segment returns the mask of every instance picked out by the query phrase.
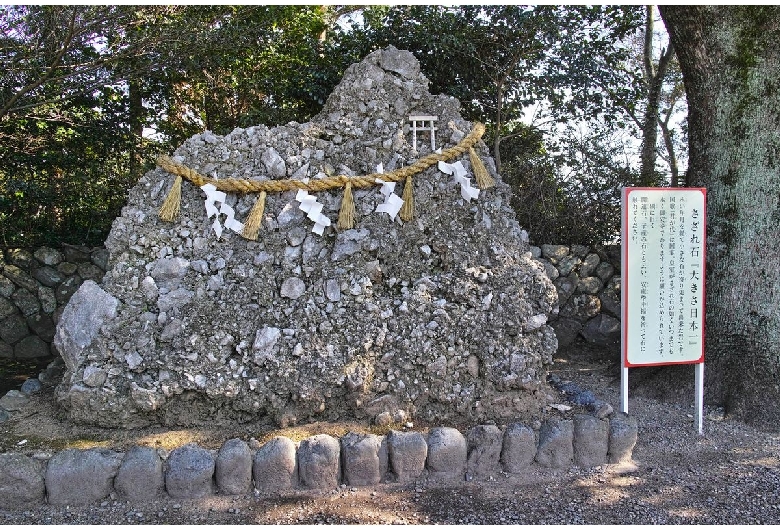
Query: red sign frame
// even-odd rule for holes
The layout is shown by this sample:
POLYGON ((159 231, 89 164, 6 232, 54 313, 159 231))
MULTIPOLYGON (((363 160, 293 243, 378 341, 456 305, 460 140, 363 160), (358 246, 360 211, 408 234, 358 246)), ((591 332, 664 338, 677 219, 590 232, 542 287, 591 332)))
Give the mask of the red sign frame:
POLYGON ((633 187, 623 189, 622 197, 621 236, 622 249, 621 286, 622 362, 626 368, 682 364, 704 363, 706 246, 706 188, 657 188, 633 187), (685 285, 693 294, 683 294, 683 279, 690 269, 694 278, 685 285), (680 208, 679 213, 664 211, 673 204, 680 208), (689 199, 702 208, 700 212, 687 204, 689 199), (666 283, 672 285, 671 294, 666 294, 666 283), (663 257, 671 255, 671 265, 665 262, 663 257), (657 347, 649 347, 649 341, 654 341, 657 347), (676 232, 671 232, 670 225, 676 226, 676 232), (675 315, 680 315, 675 329, 675 315), (683 339, 683 328, 688 332, 683 339))

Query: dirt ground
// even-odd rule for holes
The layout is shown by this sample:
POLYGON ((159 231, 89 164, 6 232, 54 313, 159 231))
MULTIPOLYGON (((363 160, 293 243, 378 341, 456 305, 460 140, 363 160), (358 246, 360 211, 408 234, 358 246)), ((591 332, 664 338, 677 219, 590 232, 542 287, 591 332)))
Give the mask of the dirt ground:
MULTIPOLYGON (((771 524, 780 521, 780 434, 764 432, 723 416, 721 409, 705 409, 704 435, 698 435, 694 428, 693 395, 675 395, 668 401, 646 390, 630 397, 629 412, 638 419, 639 435, 631 463, 586 469, 549 470, 534 466, 524 475, 498 475, 491 480, 451 483, 420 481, 413 484, 381 484, 372 488, 343 488, 327 492, 303 492, 278 497, 218 496, 193 500, 161 499, 152 503, 134 504, 112 498, 87 507, 55 507, 44 505, 17 512, 0 512, 0 523, 107 524, 239 524, 630 524, 771 524)), ((169 450, 191 441, 216 450, 228 437, 255 438, 258 444, 278 433, 298 440, 324 431, 338 436, 351 430, 370 431, 366 426, 346 424, 315 424, 274 431, 267 426, 238 426, 231 430, 204 429, 113 431, 69 425, 53 404, 50 391, 38 396, 19 416, 0 426, 0 450, 29 453, 98 446, 123 449, 137 443, 169 450)), ((551 371, 564 380, 571 381, 619 408, 619 365, 586 347, 560 353, 551 371)))

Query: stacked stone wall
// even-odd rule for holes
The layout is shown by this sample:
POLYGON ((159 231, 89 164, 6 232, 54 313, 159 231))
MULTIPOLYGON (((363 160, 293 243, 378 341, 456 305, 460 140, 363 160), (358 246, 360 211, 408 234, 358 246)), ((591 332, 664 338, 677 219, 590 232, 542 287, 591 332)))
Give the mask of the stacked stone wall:
POLYGON ((532 256, 543 265, 558 292, 559 302, 559 313, 550 318, 550 324, 555 330, 560 348, 565 348, 580 338, 589 343, 610 348, 619 348, 621 335, 620 249, 619 245, 595 248, 579 245, 545 245, 531 247, 532 256))
POLYGON ((44 247, 33 249, 20 249, 0 250, 0 358, 19 360, 45 360, 59 355, 52 343, 57 323, 67 302, 85 280, 102 281, 107 266, 108 252, 104 247, 91 248, 80 246, 62 245, 59 249, 44 247))

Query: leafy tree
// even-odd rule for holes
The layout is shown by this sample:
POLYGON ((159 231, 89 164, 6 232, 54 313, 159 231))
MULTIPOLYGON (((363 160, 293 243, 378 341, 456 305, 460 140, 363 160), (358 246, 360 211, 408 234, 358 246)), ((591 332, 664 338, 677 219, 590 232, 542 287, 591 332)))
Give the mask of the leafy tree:
POLYGON ((168 66, 145 81, 144 94, 156 115, 151 118, 158 131, 175 144, 204 128, 223 135, 238 126, 245 127, 256 123, 277 124, 307 119, 318 111, 338 79, 340 62, 333 60, 329 41, 322 39, 330 19, 327 10, 317 6, 245 6, 233 7, 216 6, 191 8, 183 13, 180 24, 199 29, 190 33, 186 47, 171 54, 149 59, 168 66))
POLYGON ((13 6, 0 8, 0 140, 0 241, 5 245, 30 245, 42 242, 100 242, 123 203, 126 191, 153 159, 154 151, 167 150, 206 126, 219 133, 257 122, 273 124, 312 116, 338 78, 339 62, 332 60, 328 41, 321 40, 331 11, 317 7, 273 6, 13 6), (149 142, 142 137, 145 129, 156 130, 164 143, 149 142))
POLYGON ((128 147, 126 129, 118 125, 123 112, 122 95, 109 82, 109 62, 99 48, 106 45, 104 36, 110 34, 122 18, 110 8, 83 6, 60 7, 50 6, 13 6, 1 8, 0 75, 0 139, 0 241, 6 245, 21 245, 39 242, 53 243, 62 234, 77 233, 90 242, 114 217, 124 196, 126 185, 116 173, 128 147))
POLYGON ((705 388, 708 400, 726 404, 728 413, 775 430, 780 426, 780 414, 776 405, 780 399, 780 266, 780 229, 780 74, 780 9, 776 6, 662 6, 661 13, 680 63, 689 105, 689 181, 692 186, 707 187, 708 193, 706 355, 708 368, 705 388))

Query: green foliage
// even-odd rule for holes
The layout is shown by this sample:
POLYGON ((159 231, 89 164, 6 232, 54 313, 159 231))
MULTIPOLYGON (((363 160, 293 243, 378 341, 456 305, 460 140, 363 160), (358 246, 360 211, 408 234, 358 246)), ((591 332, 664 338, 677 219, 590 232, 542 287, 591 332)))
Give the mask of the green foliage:
POLYGON ((308 119, 319 109, 340 75, 341 62, 332 60, 331 44, 320 39, 327 27, 327 10, 319 7, 275 6, 13 6, 0 8, 0 196, 0 246, 28 246, 61 242, 97 244, 102 242, 125 201, 128 190, 142 172, 152 166, 156 153, 169 151, 186 138, 207 128, 223 135, 238 126, 308 119), (155 142, 140 137, 145 126, 158 132, 155 142))
POLYGON ((99 244, 105 237, 105 231, 124 204, 128 187, 127 159, 131 141, 126 131, 112 134, 105 134, 116 127, 116 112, 122 112, 121 96, 110 88, 90 98, 74 99, 67 105, 57 108, 48 105, 39 107, 37 113, 18 120, 5 120, 0 130, 5 141, 0 144, 0 158, 4 161, 0 170, 0 244, 7 247, 68 242, 99 244))
POLYGON ((176 145, 193 134, 207 129, 219 134, 226 134, 236 127, 245 127, 260 123, 271 125, 308 119, 320 109, 341 72, 339 61, 334 61, 330 43, 320 38, 327 29, 324 9, 314 6, 247 6, 231 7, 216 6, 207 8, 192 8, 182 13, 177 26, 199 29, 185 35, 186 44, 174 50, 166 49, 167 56, 149 58, 154 63, 164 62, 166 68, 156 70, 143 81, 142 92, 156 114, 148 118, 172 145, 176 145))
POLYGON ((620 191, 622 186, 637 185, 638 173, 625 163, 618 154, 624 150, 622 142, 607 130, 597 131, 593 123, 591 128, 586 135, 571 126, 565 133, 569 139, 565 145, 565 152, 555 154, 548 151, 542 132, 535 128, 519 125, 512 136, 502 144, 506 150, 503 178, 513 187, 512 203, 520 223, 529 233, 532 244, 552 243, 594 245, 613 242, 620 231, 620 191))

